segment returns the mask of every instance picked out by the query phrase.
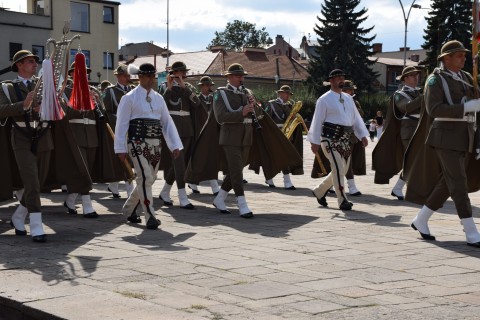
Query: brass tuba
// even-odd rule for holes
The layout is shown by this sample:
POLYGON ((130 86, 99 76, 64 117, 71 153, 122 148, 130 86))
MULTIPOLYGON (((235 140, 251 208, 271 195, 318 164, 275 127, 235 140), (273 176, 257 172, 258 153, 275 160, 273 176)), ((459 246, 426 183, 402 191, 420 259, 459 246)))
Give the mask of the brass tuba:
MULTIPOLYGON (((302 126, 304 132, 308 134, 308 128, 305 123, 303 117, 298 113, 303 106, 302 101, 297 101, 293 106, 291 111, 283 125, 281 130, 285 135, 288 139, 290 139, 297 127, 300 125, 302 126)), ((324 176, 327 175, 327 171, 318 152, 315 155, 316 159, 318 162, 321 171, 320 176, 324 176)), ((323 152, 320 149, 319 152, 323 152)))

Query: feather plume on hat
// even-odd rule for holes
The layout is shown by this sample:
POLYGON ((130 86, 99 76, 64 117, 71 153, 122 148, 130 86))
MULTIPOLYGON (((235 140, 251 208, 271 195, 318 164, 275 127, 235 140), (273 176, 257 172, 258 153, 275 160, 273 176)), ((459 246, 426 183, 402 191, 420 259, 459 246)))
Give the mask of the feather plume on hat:
POLYGON ((139 67, 133 64, 129 64, 127 70, 128 73, 132 75, 137 75, 139 72, 139 67))

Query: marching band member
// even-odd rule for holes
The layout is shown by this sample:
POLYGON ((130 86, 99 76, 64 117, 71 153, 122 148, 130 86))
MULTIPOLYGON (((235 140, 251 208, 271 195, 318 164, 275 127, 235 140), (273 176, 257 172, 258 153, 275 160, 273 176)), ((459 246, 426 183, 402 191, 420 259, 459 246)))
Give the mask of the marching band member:
MULTIPOLYGON (((118 105, 120 102, 122 97, 131 90, 134 88, 130 83, 130 75, 125 64, 121 64, 114 70, 114 74, 117 78, 117 82, 115 85, 111 85, 106 88, 103 95, 103 104, 104 104, 108 121, 112 129, 115 130, 116 123, 117 117, 118 105)), ((112 194, 113 198, 117 198, 121 197, 119 193, 119 182, 113 182, 108 184, 108 189, 112 194)), ((128 198, 133 190, 134 186, 132 182, 125 181, 125 184, 128 198)))
MULTIPOLYGON (((418 125, 423 96, 417 87, 419 80, 420 71, 414 67, 408 66, 403 69, 402 74, 396 79, 403 82, 402 88, 394 93, 392 99, 390 106, 387 112, 385 129, 372 154, 372 162, 375 173, 375 183, 382 184, 388 184, 390 179, 402 170, 403 158, 408 145, 418 125)), ((400 200, 404 200, 404 195, 403 190, 405 183, 402 172, 390 194, 400 200)))
POLYGON ((133 65, 129 65, 129 74, 138 74, 140 84, 122 98, 118 107, 115 134, 114 148, 122 162, 129 153, 132 160, 136 174, 136 186, 124 205, 122 210, 125 215, 130 216, 134 211, 139 201, 144 211, 147 229, 157 229, 161 222, 154 216, 152 186, 156 179, 161 153, 167 151, 167 147, 171 150, 173 159, 178 159, 183 146, 175 125, 169 113, 163 97, 153 89, 156 71, 152 64, 144 63, 138 68, 133 65), (161 146, 160 136, 162 132, 168 146, 161 146))
MULTIPOLYGON (((213 80, 208 76, 203 76, 197 84, 201 90, 197 96, 199 99, 201 104, 201 108, 197 108, 197 112, 195 112, 195 137, 198 138, 202 129, 206 123, 210 113, 212 109, 213 99, 212 88, 214 84, 213 80)), ((212 179, 207 181, 210 185, 213 194, 216 195, 219 191, 220 187, 219 187, 217 179, 212 179)), ((190 183, 187 185, 192 189, 193 193, 201 193, 198 189, 198 181, 196 184, 190 183)), ((203 152, 200 149, 199 152, 203 152)))
POLYGON ((351 210, 353 204, 349 202, 344 191, 344 178, 349 164, 351 152, 351 140, 354 135, 362 140, 364 147, 368 146, 368 132, 351 96, 341 91, 345 80, 345 74, 342 70, 336 69, 331 71, 328 78, 331 89, 317 100, 316 106, 313 118, 307 138, 311 145, 311 149, 313 153, 318 152, 321 146, 329 161, 332 169, 322 182, 313 189, 313 194, 317 199, 318 203, 324 207, 328 206, 325 196, 329 189, 334 185, 337 196, 338 205, 341 210, 351 210))
POLYGON ((244 192, 243 183, 243 169, 247 161, 253 137, 253 131, 251 114, 254 112, 254 102, 250 101, 244 91, 243 83, 246 73, 242 65, 235 63, 228 67, 226 74, 228 82, 227 86, 219 88, 214 93, 213 107, 214 115, 217 121, 221 125, 220 132, 219 143, 222 147, 225 155, 228 169, 218 194, 213 202, 214 206, 222 213, 230 213, 225 204, 226 199, 229 191, 233 188, 238 203, 239 209, 240 217, 245 218, 253 218, 253 214, 247 204, 244 192))
POLYGON ((181 138, 184 149, 180 153, 178 159, 172 159, 171 164, 164 170, 165 183, 160 193, 159 197, 165 205, 170 206, 173 204, 170 196, 170 191, 175 181, 178 189, 178 195, 181 208, 188 209, 194 209, 194 206, 190 203, 186 193, 184 175, 187 162, 190 156, 191 148, 195 134, 194 129, 194 123, 195 109, 200 107, 200 102, 195 93, 195 88, 184 80, 188 70, 184 62, 178 61, 172 64, 171 69, 167 78, 167 88, 163 95, 170 114, 181 138))
MULTIPOLYGON (((292 109, 292 104, 290 100, 293 95, 291 88, 287 85, 283 85, 277 92, 278 98, 268 101, 265 111, 280 128, 283 126, 292 109)), ((294 190, 296 189, 291 180, 290 174, 292 169, 287 168, 282 170, 283 175, 284 187, 287 190, 294 190)), ((299 143, 295 143, 296 134, 292 135, 291 141, 295 146, 300 155, 303 155, 303 143, 302 132, 303 128, 299 125, 300 135, 299 143)), ((272 178, 265 181, 269 187, 274 188, 275 186, 272 178)))
POLYGON ((49 123, 40 121, 39 108, 34 102, 34 94, 33 89, 38 80, 35 76, 38 67, 39 57, 26 50, 20 50, 14 55, 11 70, 18 73, 18 77, 12 81, 2 83, 2 90, 0 90, 0 120, 10 116, 13 120, 12 137, 11 141, 20 176, 24 187, 23 192, 17 192, 17 196, 20 203, 12 217, 11 223, 15 230, 15 235, 26 235, 25 220, 28 214, 30 219, 30 233, 34 242, 46 242, 46 236, 43 229, 40 194, 42 185, 46 180, 52 151, 54 147, 53 140, 49 123))

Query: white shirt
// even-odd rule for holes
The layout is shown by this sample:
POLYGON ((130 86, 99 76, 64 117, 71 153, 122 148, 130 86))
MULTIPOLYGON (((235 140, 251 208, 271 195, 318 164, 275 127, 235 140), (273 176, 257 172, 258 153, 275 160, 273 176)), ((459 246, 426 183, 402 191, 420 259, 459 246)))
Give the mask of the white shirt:
POLYGON ((346 126, 352 126, 356 137, 360 139, 369 135, 365 125, 357 109, 353 99, 350 95, 342 92, 340 94, 330 90, 319 98, 317 101, 314 114, 307 137, 307 141, 319 145, 321 144, 322 136, 322 127, 324 122, 328 122, 339 125, 346 126), (339 100, 343 99, 343 103, 339 100))
POLYGON ((139 85, 122 97, 117 110, 117 120, 115 130, 115 134, 114 147, 115 153, 127 153, 127 136, 130 120, 140 118, 159 119, 161 123, 163 135, 166 141, 168 148, 172 151, 176 149, 183 150, 183 146, 174 123, 169 113, 163 97, 158 93, 151 89, 148 96, 152 99, 149 104, 146 99, 147 95, 147 90, 139 85))

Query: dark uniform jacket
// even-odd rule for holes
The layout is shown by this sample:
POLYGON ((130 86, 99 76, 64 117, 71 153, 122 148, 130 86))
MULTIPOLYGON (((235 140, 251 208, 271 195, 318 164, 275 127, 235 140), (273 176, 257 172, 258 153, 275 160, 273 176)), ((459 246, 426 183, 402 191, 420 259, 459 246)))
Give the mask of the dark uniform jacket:
POLYGON ((418 90, 409 90, 405 87, 401 90, 395 92, 390 101, 386 116, 384 131, 380 139, 372 152, 372 167, 375 172, 374 182, 378 184, 388 184, 390 179, 401 171, 403 166, 403 159, 408 143, 411 139, 416 129, 419 122, 418 118, 420 113, 423 96, 418 90))
POLYGON ((107 118, 112 130, 115 130, 117 115, 118 104, 119 104, 122 97, 129 91, 134 88, 128 84, 125 88, 118 83, 118 84, 107 87, 104 92, 103 99, 103 104, 105 108, 107 118))
MULTIPOLYGON (((469 159, 467 168, 468 188, 469 192, 480 190, 480 162, 474 159, 474 155, 471 153, 473 144, 473 124, 466 121, 435 121, 434 118, 454 118, 459 119, 464 117, 464 107, 463 96, 469 100, 474 97, 474 88, 454 79, 444 69, 438 69, 427 78, 425 88, 425 103, 422 107, 420 122, 406 152, 404 162, 404 176, 407 181, 406 200, 423 205, 437 183, 442 170, 432 147, 467 152, 469 159), (452 105, 448 100, 443 88, 442 77, 449 89, 452 105)), ((473 81, 470 74, 461 71, 462 80, 472 85, 473 81)))
MULTIPOLYGON (((194 120, 196 108, 200 106, 200 102, 198 98, 195 94, 195 89, 190 83, 185 83, 185 89, 174 85, 171 90, 167 88, 163 96, 171 116, 174 121, 176 127, 180 137, 190 137, 194 136, 194 120), (178 115, 177 112, 183 112, 190 112, 190 115, 178 115)), ((189 153, 186 149, 185 152, 189 153)))

